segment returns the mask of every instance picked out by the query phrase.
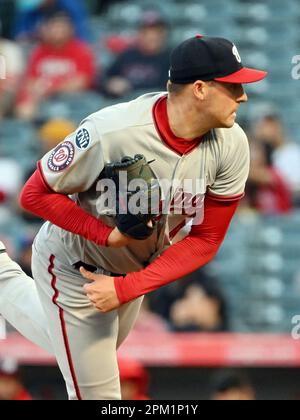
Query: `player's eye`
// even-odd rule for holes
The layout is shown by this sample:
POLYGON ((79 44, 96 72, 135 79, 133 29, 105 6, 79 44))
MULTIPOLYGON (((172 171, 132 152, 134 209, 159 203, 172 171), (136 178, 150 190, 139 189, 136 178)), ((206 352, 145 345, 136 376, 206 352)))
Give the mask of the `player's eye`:
POLYGON ((226 82, 225 86, 228 91, 233 95, 235 96, 239 96, 243 95, 244 91, 242 84, 229 83, 227 84, 226 82))

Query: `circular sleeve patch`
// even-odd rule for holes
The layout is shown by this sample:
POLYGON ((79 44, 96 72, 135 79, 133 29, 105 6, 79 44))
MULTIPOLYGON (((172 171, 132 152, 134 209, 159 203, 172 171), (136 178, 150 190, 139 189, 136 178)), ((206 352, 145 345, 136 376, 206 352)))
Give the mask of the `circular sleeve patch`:
POLYGON ((51 154, 48 160, 48 168, 53 172, 60 172, 64 170, 68 167, 70 166, 73 161, 75 155, 75 151, 74 146, 71 142, 67 141, 58 146, 51 154))

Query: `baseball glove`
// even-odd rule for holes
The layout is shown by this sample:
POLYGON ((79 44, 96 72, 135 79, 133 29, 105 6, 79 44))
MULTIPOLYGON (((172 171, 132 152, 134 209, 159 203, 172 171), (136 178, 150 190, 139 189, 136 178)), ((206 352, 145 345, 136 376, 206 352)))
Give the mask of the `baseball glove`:
POLYGON ((149 163, 143 155, 137 154, 134 158, 127 156, 123 158, 120 162, 114 162, 106 165, 104 170, 106 178, 113 180, 116 186, 117 195, 116 198, 116 214, 115 218, 116 224, 120 232, 125 235, 138 240, 144 240, 151 236, 155 228, 155 218, 159 212, 159 205, 157 205, 155 211, 152 209, 153 197, 155 197, 155 203, 160 203, 161 193, 161 189, 157 178, 150 165, 154 160, 149 163), (138 184, 142 182, 133 192, 129 187, 132 181, 138 184), (137 205, 133 211, 130 202, 131 198, 137 205), (126 185, 121 185, 125 181, 126 185), (126 177, 123 176, 126 172, 126 177))

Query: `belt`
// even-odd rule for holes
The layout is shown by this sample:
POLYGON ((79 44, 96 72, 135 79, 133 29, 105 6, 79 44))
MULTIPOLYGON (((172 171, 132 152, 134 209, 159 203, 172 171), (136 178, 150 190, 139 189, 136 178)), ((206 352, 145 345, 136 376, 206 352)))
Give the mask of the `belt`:
POLYGON ((80 261, 74 264, 73 265, 74 268, 79 271, 80 267, 82 267, 86 269, 86 270, 94 273, 100 270, 102 271, 101 275, 102 274, 112 277, 117 277, 121 276, 125 277, 127 275, 125 274, 114 273, 106 270, 101 267, 99 268, 95 266, 87 264, 81 261, 80 261))

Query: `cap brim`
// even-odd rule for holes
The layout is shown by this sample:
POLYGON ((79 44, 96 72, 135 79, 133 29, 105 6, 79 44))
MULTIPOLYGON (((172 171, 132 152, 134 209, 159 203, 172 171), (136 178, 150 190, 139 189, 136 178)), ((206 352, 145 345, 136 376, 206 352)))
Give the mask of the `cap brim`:
POLYGON ((227 76, 219 78, 216 78, 213 80, 221 82, 230 83, 244 84, 257 82, 264 79, 268 74, 267 72, 250 68, 245 67, 238 71, 227 76))

